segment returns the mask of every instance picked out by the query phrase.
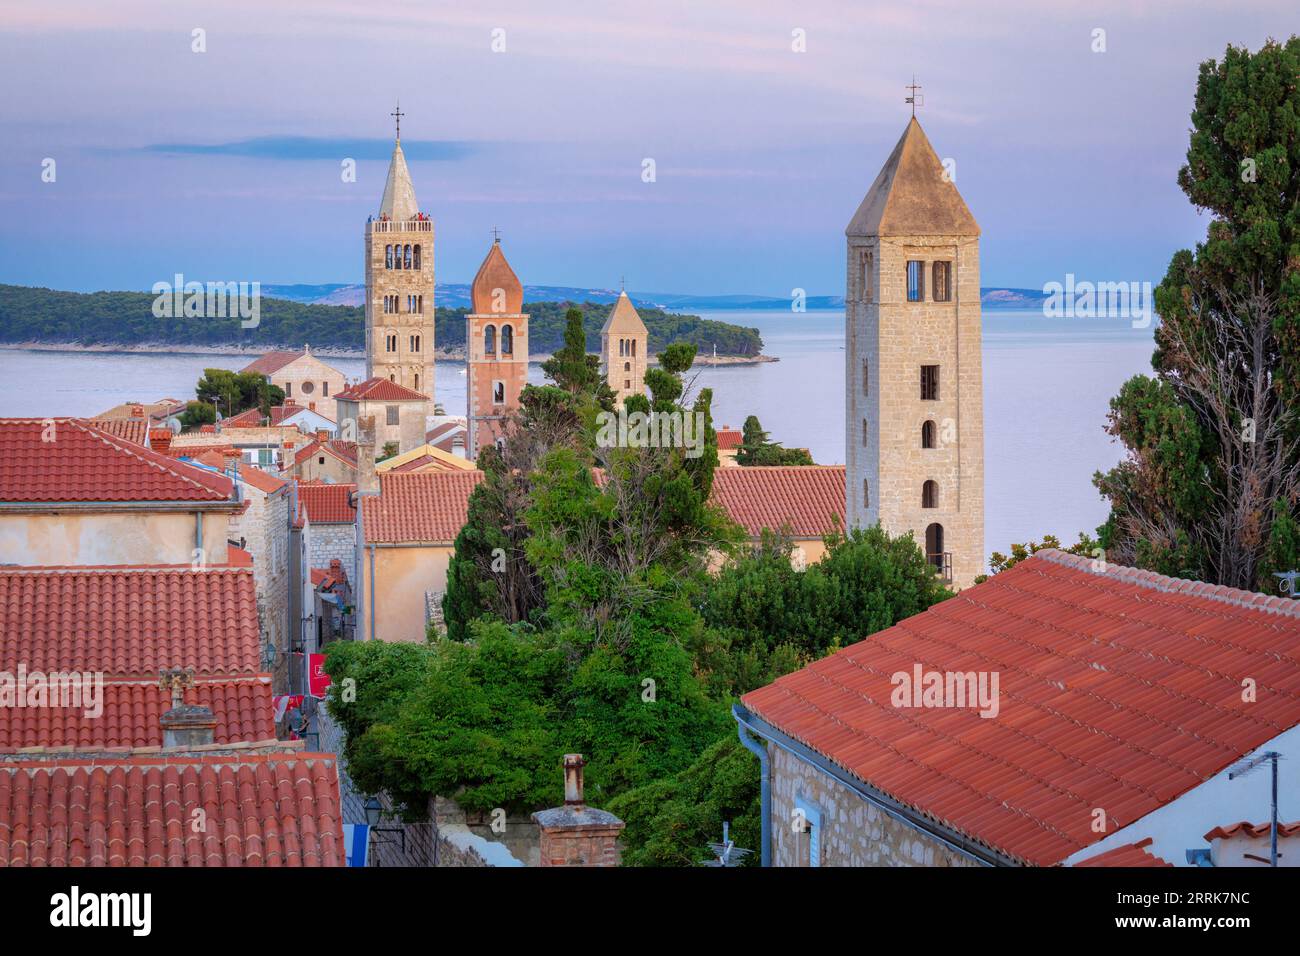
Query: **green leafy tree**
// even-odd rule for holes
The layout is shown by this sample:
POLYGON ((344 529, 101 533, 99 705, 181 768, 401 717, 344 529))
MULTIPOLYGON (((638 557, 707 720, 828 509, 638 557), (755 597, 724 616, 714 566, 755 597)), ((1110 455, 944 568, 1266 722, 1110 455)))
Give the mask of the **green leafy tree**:
POLYGON ((249 409, 260 409, 262 416, 269 416, 271 407, 282 405, 285 398, 283 391, 256 372, 241 373, 223 369, 208 368, 196 385, 196 394, 199 402, 210 404, 225 417, 231 417, 249 409))
POLYGON ((778 443, 772 442, 756 416, 751 415, 746 418, 742 430, 742 443, 736 454, 736 463, 741 466, 802 465, 814 465, 812 457, 806 449, 785 449, 778 443))
POLYGON ((990 575, 979 575, 973 580, 977 584, 988 579, 991 574, 997 574, 1012 567, 1041 550, 1048 549, 1062 550, 1074 554, 1099 558, 1103 557, 1103 552, 1098 541, 1081 532, 1078 541, 1069 548, 1063 548, 1059 540, 1053 535, 1044 535, 1041 542, 1012 543, 1009 555, 993 551, 990 556, 990 575))
POLYGON ((1187 160, 1177 178, 1192 204, 1212 215, 1205 242, 1175 254, 1155 296, 1161 323, 1155 334, 1154 377, 1138 376, 1126 383, 1111 404, 1108 429, 1129 451, 1119 466, 1093 480, 1112 506, 1108 521, 1099 531, 1100 543, 1112 560, 1240 588, 1272 588, 1271 571, 1297 566, 1296 512, 1300 494, 1300 158, 1300 38, 1281 44, 1270 41, 1255 53, 1229 45, 1222 60, 1203 62, 1198 79, 1187 160))
POLYGON ((210 403, 198 401, 190 401, 179 419, 182 429, 193 429, 216 422, 216 407, 210 403))

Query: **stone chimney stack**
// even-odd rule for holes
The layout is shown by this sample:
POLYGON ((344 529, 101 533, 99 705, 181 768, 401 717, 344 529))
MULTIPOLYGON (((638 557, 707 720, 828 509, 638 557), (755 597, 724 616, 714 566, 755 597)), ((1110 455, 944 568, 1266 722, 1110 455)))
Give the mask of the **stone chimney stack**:
POLYGON ((374 416, 367 416, 357 419, 357 484, 359 492, 374 492, 379 490, 379 483, 375 465, 376 453, 375 447, 376 439, 376 428, 374 416))
POLYGON ((585 761, 581 754, 566 754, 563 759, 565 786, 565 806, 533 813, 533 819, 540 829, 540 866, 614 867, 620 864, 619 836, 624 827, 624 822, 608 812, 585 806, 583 790, 583 768, 585 761))
POLYGON ((181 704, 164 713, 160 719, 163 732, 163 748, 208 746, 213 743, 216 723, 215 716, 210 708, 199 705, 181 704))

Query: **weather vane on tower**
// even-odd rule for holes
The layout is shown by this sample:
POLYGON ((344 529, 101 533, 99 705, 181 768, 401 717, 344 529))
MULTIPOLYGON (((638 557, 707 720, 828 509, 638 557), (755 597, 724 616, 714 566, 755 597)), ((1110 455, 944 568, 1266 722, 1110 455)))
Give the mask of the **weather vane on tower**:
POLYGON ((914 82, 916 78, 914 73, 912 80, 912 84, 904 87, 911 91, 911 95, 905 98, 905 103, 912 105, 912 116, 915 117, 916 113, 916 109, 917 105, 924 106, 924 99, 923 95, 918 97, 917 91, 922 88, 914 82))

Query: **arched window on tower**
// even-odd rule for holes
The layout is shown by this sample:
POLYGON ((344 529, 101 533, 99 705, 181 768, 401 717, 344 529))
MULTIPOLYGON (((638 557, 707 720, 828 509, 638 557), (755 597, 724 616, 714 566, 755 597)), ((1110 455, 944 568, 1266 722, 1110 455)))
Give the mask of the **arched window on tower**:
POLYGON ((923 423, 921 431, 921 447, 924 449, 934 449, 936 446, 936 423, 932 420, 928 420, 923 423))
POLYGON ((626 340, 622 339, 618 339, 619 353, 620 357, 627 355, 626 346, 626 340))
POLYGON ((417 243, 414 247, 414 268, 418 271, 421 267, 421 246, 417 243))
POLYGON ((496 351, 496 329, 494 325, 487 325, 484 331, 484 353, 487 355, 495 355, 496 351))
POLYGON ((506 324, 501 327, 501 354, 510 356, 513 352, 513 329, 511 325, 506 324))
POLYGON ((928 509, 939 507, 939 489, 937 483, 933 480, 928 480, 923 483, 922 498, 922 507, 928 509))
POLYGON ((412 266, 412 248, 410 244, 406 244, 404 248, 404 269, 410 269, 412 266))
POLYGON ((631 362, 624 362, 624 372, 631 372, 631 362))
POLYGON ((389 243, 385 248, 385 266, 388 270, 393 268, 393 246, 389 243))
POLYGON ((635 339, 630 342, 631 348, 630 353, 634 358, 636 355, 636 341, 635 339))

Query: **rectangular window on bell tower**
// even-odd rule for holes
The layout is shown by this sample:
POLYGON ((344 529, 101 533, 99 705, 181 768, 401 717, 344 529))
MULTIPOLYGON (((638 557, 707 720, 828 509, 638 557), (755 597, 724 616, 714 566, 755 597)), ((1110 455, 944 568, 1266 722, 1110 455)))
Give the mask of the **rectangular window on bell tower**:
POLYGON ((907 263, 907 302, 920 302, 924 300, 924 261, 910 260, 907 263))

